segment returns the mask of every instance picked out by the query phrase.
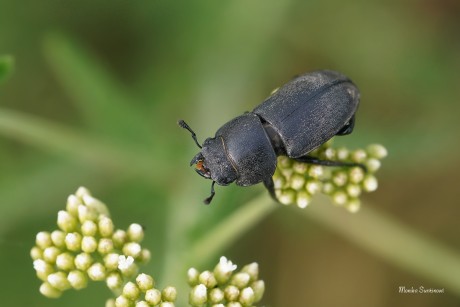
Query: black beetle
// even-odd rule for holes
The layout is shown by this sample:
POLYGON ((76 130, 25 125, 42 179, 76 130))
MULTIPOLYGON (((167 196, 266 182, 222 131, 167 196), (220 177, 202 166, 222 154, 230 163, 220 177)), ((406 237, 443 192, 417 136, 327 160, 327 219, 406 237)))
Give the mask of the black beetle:
POLYGON ((277 165, 277 156, 285 155, 297 161, 308 163, 331 166, 357 166, 365 168, 363 164, 323 160, 307 156, 310 152, 336 135, 346 135, 352 132, 355 120, 355 113, 358 107, 360 96, 359 90, 349 78, 340 73, 333 71, 323 70, 305 74, 295 78, 275 91, 263 102, 251 112, 247 112, 231 120, 222 126, 216 133, 214 138, 208 138, 200 145, 193 130, 181 119, 178 123, 181 127, 190 131, 195 142, 201 150, 192 160, 190 165, 196 164, 196 172, 205 178, 213 180, 211 187, 211 195, 203 201, 209 205, 215 193, 214 188, 215 183, 225 186, 235 181, 238 186, 248 186, 263 182, 272 196, 276 201, 272 177, 277 165))

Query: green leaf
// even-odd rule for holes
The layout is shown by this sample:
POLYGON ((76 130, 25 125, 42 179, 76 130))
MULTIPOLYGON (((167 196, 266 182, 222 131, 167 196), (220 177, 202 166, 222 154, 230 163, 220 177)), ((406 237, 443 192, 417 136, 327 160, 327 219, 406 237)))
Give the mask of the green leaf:
POLYGON ((0 56, 0 83, 1 83, 7 79, 11 74, 13 70, 14 66, 14 59, 12 56, 6 55, 2 55, 4 56, 0 56))

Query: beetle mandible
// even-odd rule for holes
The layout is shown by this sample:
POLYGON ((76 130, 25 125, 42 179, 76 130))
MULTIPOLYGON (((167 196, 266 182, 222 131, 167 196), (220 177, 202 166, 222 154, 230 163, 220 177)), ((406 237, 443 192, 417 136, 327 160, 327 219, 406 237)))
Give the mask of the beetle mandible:
POLYGON ((203 201, 208 205, 215 195, 214 184, 225 186, 233 182, 240 186, 249 186, 263 182, 276 201, 272 177, 277 165, 277 156, 284 155, 296 161, 327 166, 358 166, 367 169, 361 164, 316 159, 307 154, 336 135, 347 135, 353 131, 355 120, 355 113, 358 107, 360 96, 359 90, 349 78, 336 71, 322 70, 300 75, 275 91, 251 112, 247 112, 231 120, 218 129, 214 138, 208 138, 200 145, 194 132, 182 119, 178 123, 181 127, 188 130, 196 144, 202 150, 190 161, 190 166, 195 165, 197 173, 203 177, 212 180, 211 195, 203 201))

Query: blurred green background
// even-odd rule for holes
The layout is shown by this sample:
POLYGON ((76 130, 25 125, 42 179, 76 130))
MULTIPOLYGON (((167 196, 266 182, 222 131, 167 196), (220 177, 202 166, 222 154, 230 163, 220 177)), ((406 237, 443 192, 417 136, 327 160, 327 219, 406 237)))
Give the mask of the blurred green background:
POLYGON ((183 118, 192 126, 201 141, 212 135, 223 123, 260 103, 272 90, 302 72, 325 68, 343 71, 361 88, 362 98, 354 133, 339 141, 352 149, 376 142, 386 145, 390 154, 378 174, 380 189, 363 197, 363 210, 355 216, 320 199, 305 210, 281 207, 267 211, 239 230, 229 229, 232 239, 224 242, 197 265, 200 270, 216 262, 223 253, 240 265, 258 260, 267 289, 263 302, 267 306, 458 306, 460 299, 459 173, 460 55, 460 3, 454 0, 390 1, 211 1, 113 0, 109 1, 65 0, 20 1, 0 0, 0 55, 14 56, 14 71, 0 83, 0 262, 2 266, 0 288, 1 306, 102 306, 110 292, 97 283, 80 292, 69 291, 56 301, 41 297, 29 253, 37 231, 54 229, 57 210, 64 208, 67 195, 83 184, 110 207, 116 226, 124 228, 135 221, 147 227, 145 246, 153 251, 153 259, 143 270, 155 276, 159 285, 178 285, 190 263, 186 263, 191 247, 238 210, 260 194, 266 194, 262 186, 247 188, 219 187, 212 206, 203 206, 200 201, 209 194, 209 182, 198 177, 187 165, 197 150, 188 133, 177 127, 176 121, 183 118), (446 288, 444 294, 411 295, 398 293, 398 287, 446 288), (420 239, 425 249, 410 248, 420 239), (357 236, 347 235, 354 224, 357 236), (422 259, 423 266, 410 265, 422 259), (442 270, 446 275, 435 277, 442 270))

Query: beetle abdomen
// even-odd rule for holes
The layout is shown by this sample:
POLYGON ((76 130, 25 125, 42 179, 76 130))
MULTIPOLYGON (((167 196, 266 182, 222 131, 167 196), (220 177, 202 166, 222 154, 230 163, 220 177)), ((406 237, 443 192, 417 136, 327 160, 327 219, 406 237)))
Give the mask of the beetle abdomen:
POLYGON ((284 144, 286 152, 289 157, 296 158, 304 155, 324 143, 338 133, 350 120, 356 111, 359 103, 359 91, 352 81, 340 73, 332 71, 319 71, 299 76, 282 87, 269 97, 253 111, 271 126, 279 135, 284 144))
POLYGON ((237 172, 236 184, 242 186, 249 186, 261 182, 265 179, 272 176, 276 168, 276 154, 258 116, 252 113, 246 113, 233 119, 220 128, 216 133, 216 137, 222 137, 224 144, 225 150, 233 166, 237 172))

